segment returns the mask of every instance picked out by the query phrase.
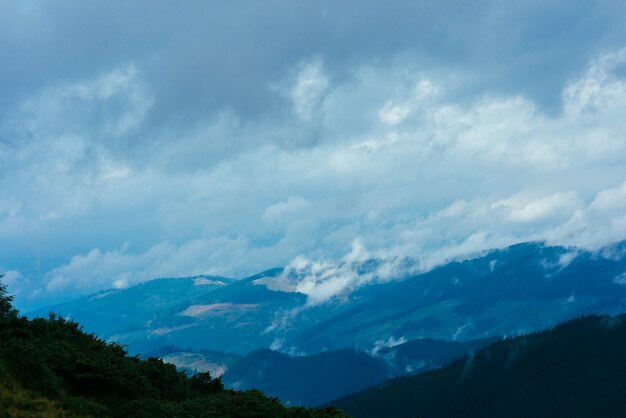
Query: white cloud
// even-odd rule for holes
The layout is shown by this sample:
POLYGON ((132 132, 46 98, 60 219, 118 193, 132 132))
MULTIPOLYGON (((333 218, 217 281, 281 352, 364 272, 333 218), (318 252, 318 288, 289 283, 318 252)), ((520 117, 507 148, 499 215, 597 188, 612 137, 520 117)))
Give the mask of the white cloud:
POLYGON ((512 199, 507 199, 496 203, 493 207, 504 206, 511 211, 508 214, 510 220, 522 222, 534 222, 543 220, 552 217, 561 213, 571 213, 582 205, 582 203, 575 192, 567 192, 565 193, 557 193, 529 201, 519 200, 521 196, 516 196, 512 199))
POLYGON ((392 335, 386 340, 378 340, 374 343, 374 347, 370 350, 371 355, 376 356, 381 349, 387 348, 391 348, 402 344, 407 342, 406 338, 402 336, 396 339, 392 335))
POLYGON ((314 306, 338 297, 347 296, 353 291, 369 283, 386 281, 401 278, 411 271, 412 265, 407 265, 401 260, 395 259, 381 260, 369 267, 366 262, 373 260, 374 256, 366 250, 363 244, 358 238, 352 242, 352 250, 339 261, 328 260, 324 261, 312 261, 300 256, 295 258, 286 268, 281 276, 266 283, 270 288, 303 293, 307 296, 307 306, 314 306))
POLYGON ((395 105, 391 102, 387 102, 379 111, 379 117, 381 121, 389 125, 395 126, 399 124, 409 116, 410 112, 409 106, 395 105))
POLYGON ((262 215, 263 220, 272 223, 279 222, 298 214, 302 210, 307 208, 311 205, 307 200, 299 196, 291 196, 285 201, 276 203, 267 207, 262 215))
POLYGON ((601 212, 618 209, 617 210, 626 208, 626 180, 620 187, 609 189, 599 192, 589 207, 596 211, 601 212))
MULTIPOLYGON (((116 140, 138 130, 153 102, 135 67, 131 64, 93 78, 46 88, 15 107, 8 117, 0 120, 0 186, 11 198, 0 202, 0 231, 4 220, 6 228, 16 230, 20 228, 37 229, 48 222, 84 215, 105 206, 112 190, 121 191, 127 183, 123 181, 132 175, 133 170, 129 163, 115 155, 116 140)), ((124 199, 133 200, 131 193, 124 199)), ((115 207, 120 203, 116 198, 115 207)))
POLYGON ((83 255, 74 256, 69 263, 54 269, 46 274, 47 282, 46 290, 51 293, 67 292, 71 293, 80 292, 84 293, 106 288, 124 288, 157 277, 177 277, 203 274, 212 275, 219 275, 231 270, 229 265, 245 252, 246 242, 239 240, 214 239, 216 240, 199 240, 191 241, 179 246, 166 242, 154 246, 142 253, 130 253, 127 248, 104 252, 98 249, 94 249, 83 255), (230 261, 225 263, 219 259, 230 261))
MULTIPOLYGON (((0 269, 0 273, 5 276, 0 279, 0 283, 1 283, 6 285, 8 294, 13 296, 22 297, 29 291, 29 282, 28 278, 23 275, 20 271, 14 270, 8 270, 0 269)), ((31 296, 33 291, 31 290, 31 296)))
POLYGON ((0 238, 32 252, 28 237, 42 237, 42 251, 57 249, 46 241, 62 243, 65 262, 48 268, 44 275, 49 293, 86 292, 107 287, 123 287, 158 276, 204 274, 243 275, 282 264, 306 277, 293 286, 307 294, 312 305, 346 294, 369 280, 387 280, 397 273, 393 263, 384 264, 374 275, 358 275, 351 266, 371 256, 395 261, 407 256, 419 258, 423 269, 454 257, 530 239, 594 248, 626 236, 626 112, 624 81, 615 69, 624 62, 622 50, 598 58, 563 90, 563 111, 547 115, 531 98, 520 94, 488 94, 458 97, 464 79, 424 70, 408 58, 380 64, 356 63, 347 76, 335 77, 320 56, 296 66, 278 94, 288 98, 296 116, 274 115, 254 119, 225 108, 190 126, 172 125, 157 131, 141 131, 152 103, 151 86, 143 79, 141 66, 125 66, 88 80, 45 90, 15 108, 11 118, 0 121, 2 133, 25 130, 34 140, 0 142, 1 184, 5 194, 0 201, 0 238), (115 250, 129 240, 138 250, 115 250), (316 139, 302 147, 299 138, 309 135, 316 139), (91 123, 89 117, 99 109, 105 114, 91 123), (354 242, 350 255, 340 258, 354 242))
POLYGON ((626 101, 626 82, 620 79, 613 73, 615 69, 626 64, 626 48, 603 55, 591 63, 585 76, 569 85, 563 92, 564 108, 565 113, 574 117, 582 117, 587 113, 604 112, 608 109, 614 108, 616 105, 623 106, 626 101))
POLYGON ((324 71, 322 58, 317 57, 303 64, 302 64, 297 74, 296 80, 290 91, 291 99, 293 103, 295 113, 303 120, 309 120, 320 105, 324 95, 328 89, 330 84, 327 76, 324 71))
MULTIPOLYGON (((93 122, 99 123, 97 135, 107 140, 107 136, 118 137, 127 134, 142 123, 154 101, 141 79, 137 68, 134 63, 112 70, 92 79, 82 80, 75 83, 68 83, 44 90, 39 94, 21 104, 19 117, 29 118, 29 125, 35 135, 46 138, 52 134, 62 135, 68 133, 81 134, 86 129, 94 130, 93 122), (93 120, 94 112, 102 112, 106 116, 93 120)), ((90 142, 95 138, 89 138, 90 142)))
POLYGON ((7 285, 8 286, 12 286, 16 284, 22 277, 21 273, 17 271, 13 270, 11 270, 4 273, 3 272, 4 276, 2 279, 3 283, 7 285))

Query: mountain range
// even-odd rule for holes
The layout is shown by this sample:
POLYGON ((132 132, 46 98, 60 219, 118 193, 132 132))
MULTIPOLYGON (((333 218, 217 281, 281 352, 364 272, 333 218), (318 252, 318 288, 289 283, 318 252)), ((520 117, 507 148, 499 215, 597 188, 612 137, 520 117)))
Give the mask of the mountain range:
POLYGON ((386 260, 355 261, 340 268, 350 271, 360 286, 349 287, 320 303, 301 291, 298 284, 312 279, 307 273, 275 268, 241 280, 206 276, 158 279, 127 289, 109 290, 28 314, 32 316, 44 316, 51 311, 78 321, 89 331, 107 340, 125 344, 132 354, 150 355, 157 354, 181 368, 193 371, 210 371, 215 375, 223 374, 224 382, 238 388, 259 387, 269 394, 291 403, 315 405, 377 383, 386 378, 435 368, 498 339, 539 330, 585 314, 626 312, 626 243, 621 242, 594 252, 571 247, 549 246, 542 243, 526 243, 484 253, 468 259, 449 262, 427 271, 415 272, 416 262, 404 261, 394 277, 382 276, 386 260), (325 392, 318 386, 330 364, 334 364, 335 378, 347 384, 336 384, 336 390, 325 392), (296 385, 280 376, 296 371, 304 378, 296 385), (360 377, 360 364, 368 364, 368 373, 360 377))
POLYGON ((443 366, 453 360, 487 345, 496 339, 482 339, 466 341, 450 341, 430 339, 420 339, 385 348, 376 353, 369 353, 352 349, 332 350, 306 356, 295 356, 268 349, 259 349, 242 356, 209 350, 194 351, 171 346, 161 348, 148 354, 148 357, 157 357, 191 374, 208 371, 214 376, 221 376, 224 384, 228 387, 239 390, 258 389, 270 396, 278 397, 288 405, 320 405, 344 395, 359 391, 396 376, 424 371, 443 366))

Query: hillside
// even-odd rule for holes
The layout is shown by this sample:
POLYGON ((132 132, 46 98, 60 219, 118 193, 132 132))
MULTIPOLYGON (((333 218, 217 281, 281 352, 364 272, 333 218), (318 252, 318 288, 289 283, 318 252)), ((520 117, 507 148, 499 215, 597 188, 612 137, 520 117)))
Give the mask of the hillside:
POLYGON ((243 391, 226 390, 219 379, 213 379, 207 372, 188 377, 173 366, 153 357, 145 360, 128 356, 123 347, 115 343, 107 343, 91 334, 83 332, 79 324, 55 315, 31 320, 21 316, 11 305, 11 298, 6 295, 4 286, 0 282, 0 417, 56 417, 60 416, 77 417, 326 417, 339 417, 344 415, 332 409, 316 410, 301 408, 285 408, 276 398, 268 398, 258 391, 243 391))
POLYGON ((376 353, 377 357, 383 359, 389 367, 389 374, 396 376, 424 371, 443 366, 456 359, 490 344, 499 338, 492 338, 478 339, 466 341, 448 341, 429 338, 414 340, 391 347, 383 348, 376 353))
POLYGON ((394 379, 376 387, 330 403, 357 418, 398 417, 530 417, 534 416, 619 417, 626 416, 626 349, 626 314, 617 316, 593 316, 572 320, 549 330, 496 342, 488 347, 454 362, 443 368, 413 376, 394 379))

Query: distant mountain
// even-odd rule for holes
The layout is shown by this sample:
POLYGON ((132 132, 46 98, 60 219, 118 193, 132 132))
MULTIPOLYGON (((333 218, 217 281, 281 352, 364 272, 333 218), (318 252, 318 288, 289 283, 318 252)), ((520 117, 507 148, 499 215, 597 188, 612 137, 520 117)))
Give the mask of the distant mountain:
POLYGON ((265 392, 270 396, 276 396, 288 404, 297 405, 317 405, 334 399, 338 393, 345 394, 356 392, 380 382, 389 376, 385 362, 362 352, 351 350, 336 350, 305 357, 295 357, 266 349, 252 352, 233 364, 222 379, 225 385, 239 390, 257 388, 265 392))
POLYGON ((440 367, 457 358, 489 344, 495 339, 486 339, 461 342, 428 339, 413 341, 382 349, 374 353, 366 353, 350 349, 334 350, 308 356, 293 356, 267 349, 255 350, 244 357, 210 350, 195 351, 172 346, 168 346, 151 352, 149 356, 158 357, 191 374, 209 371, 212 376, 221 376, 225 386, 239 390, 252 389, 259 389, 268 395, 277 397, 287 404, 296 405, 315 406, 374 385, 393 376, 440 367))
POLYGON ((572 320, 553 329, 497 342, 473 354, 458 360, 443 368, 412 376, 393 379, 378 386, 330 403, 356 418, 461 417, 622 417, 626 416, 626 327, 626 314, 617 316, 595 316, 572 320))
POLYGON ((240 281, 219 277, 199 277, 158 279, 128 289, 106 291, 63 304, 28 313, 29 317, 45 316, 51 311, 85 324, 85 329, 109 340, 126 344, 130 352, 135 354, 151 352, 163 346, 173 345, 195 349, 209 349, 244 354, 255 349, 270 346, 275 337, 263 331, 272 322, 277 311, 294 308, 303 304, 306 298, 303 294, 272 291, 261 285, 255 285, 254 281, 268 275, 277 275, 283 270, 275 269, 240 281))
POLYGON ((177 307, 182 301, 189 300, 225 286, 235 281, 223 277, 195 276, 186 278, 162 278, 143 283, 127 289, 113 289, 104 291, 66 303, 45 308, 27 314, 31 317, 45 317, 49 312, 58 313, 67 318, 74 319, 83 323, 87 330, 92 331, 101 336, 111 337, 113 335, 146 328, 165 311, 177 307))
MULTIPOLYGON (((126 344, 131 353, 146 353, 167 345, 186 347, 193 350, 208 349, 244 355, 254 350, 268 348, 295 354, 312 354, 324 351, 346 348, 369 351, 389 341, 408 341, 423 338, 463 341, 468 339, 518 334, 544 328, 583 314, 626 312, 626 243, 621 243, 593 253, 574 248, 544 246, 540 243, 527 243, 493 251, 472 259, 448 263, 423 274, 410 275, 381 283, 376 277, 350 294, 342 294, 324 303, 307 303, 307 296, 294 291, 299 276, 285 276, 282 269, 273 269, 239 281, 218 277, 160 279, 127 289, 107 291, 28 314, 32 316, 44 316, 50 310, 80 321, 87 329, 106 339, 126 344)), ((372 274, 385 265, 382 259, 351 265, 355 274, 372 274)))

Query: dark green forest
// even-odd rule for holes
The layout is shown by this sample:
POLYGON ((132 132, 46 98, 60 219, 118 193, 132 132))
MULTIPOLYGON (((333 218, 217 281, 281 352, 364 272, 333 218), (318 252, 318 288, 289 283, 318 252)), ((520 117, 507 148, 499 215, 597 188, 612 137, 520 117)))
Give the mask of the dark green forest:
POLYGON ((442 368, 417 375, 390 380, 376 387, 331 403, 357 418, 392 417, 485 417, 626 417, 626 314, 616 316, 590 316, 572 320, 545 331, 499 341, 471 355, 461 358, 442 368))
POLYGON ((224 382, 229 386, 236 384, 238 389, 259 388, 265 393, 275 396, 292 405, 319 405, 341 396, 361 390, 374 385, 389 377, 384 361, 355 350, 335 350, 308 356, 293 356, 263 348, 250 353, 231 365, 224 376, 224 382))
POLYGON ((26 319, 12 306, 12 297, 6 294, 6 286, 0 283, 0 417, 213 417, 346 417, 335 409, 286 408, 276 398, 268 398, 257 390, 242 391, 226 390, 219 379, 214 379, 207 373, 200 373, 190 377, 156 358, 142 359, 128 355, 123 346, 103 341, 92 334, 84 332, 79 324, 52 314, 47 318, 26 319))

